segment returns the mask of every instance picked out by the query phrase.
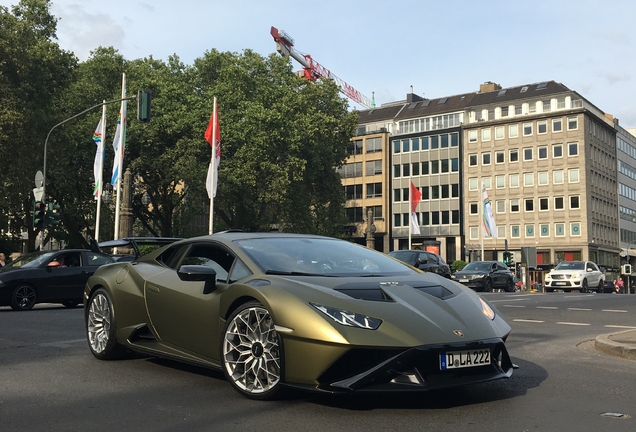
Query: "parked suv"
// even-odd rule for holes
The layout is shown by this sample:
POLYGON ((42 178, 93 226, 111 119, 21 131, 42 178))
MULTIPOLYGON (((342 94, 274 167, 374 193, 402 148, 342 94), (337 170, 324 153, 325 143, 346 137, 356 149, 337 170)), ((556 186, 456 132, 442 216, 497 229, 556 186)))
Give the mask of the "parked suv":
POLYGON ((507 292, 513 292, 515 289, 514 276, 506 265, 497 261, 475 261, 468 264, 460 271, 454 273, 452 278, 458 282, 477 291, 491 292, 494 289, 503 289, 507 292))
POLYGON ((399 250, 390 252, 388 255, 427 272, 433 272, 450 279, 450 266, 445 262, 441 256, 431 252, 419 250, 399 250))
POLYGON ((546 292, 552 292, 556 289, 573 290, 578 290, 583 293, 587 293, 590 288, 598 293, 603 293, 605 277, 596 264, 590 261, 563 261, 545 276, 545 286, 546 292))

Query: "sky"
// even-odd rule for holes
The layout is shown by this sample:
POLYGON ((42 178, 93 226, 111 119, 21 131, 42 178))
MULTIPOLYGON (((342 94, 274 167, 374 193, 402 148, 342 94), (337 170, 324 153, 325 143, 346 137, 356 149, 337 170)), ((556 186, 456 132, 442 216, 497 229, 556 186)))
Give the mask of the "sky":
MULTIPOLYGON (((603 111, 617 117, 624 128, 636 128, 636 3, 632 0, 535 0, 531 2, 514 0, 450 1, 411 0, 324 0, 317 2, 280 0, 52 0, 51 13, 59 19, 57 35, 60 48, 73 52, 82 62, 99 46, 113 46, 128 60, 149 57, 165 60, 175 54, 188 65, 211 49, 241 53, 249 48, 264 56, 277 52, 269 30, 273 26, 295 38, 295 49, 306 54, 367 97, 374 97, 377 106, 404 99, 409 91, 432 99, 477 91, 481 83, 492 81, 505 88, 553 80, 575 91, 603 111)), ((0 0, 2 7, 17 4, 18 0, 0 0)))

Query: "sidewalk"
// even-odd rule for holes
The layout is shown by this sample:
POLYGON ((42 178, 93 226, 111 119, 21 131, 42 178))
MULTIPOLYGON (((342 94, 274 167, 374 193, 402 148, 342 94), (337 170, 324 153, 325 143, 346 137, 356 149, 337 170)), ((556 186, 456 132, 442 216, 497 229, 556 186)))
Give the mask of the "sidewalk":
POLYGON ((636 360, 636 329, 632 329, 615 333, 600 335, 595 339, 595 348, 600 351, 607 354, 632 360, 636 360))

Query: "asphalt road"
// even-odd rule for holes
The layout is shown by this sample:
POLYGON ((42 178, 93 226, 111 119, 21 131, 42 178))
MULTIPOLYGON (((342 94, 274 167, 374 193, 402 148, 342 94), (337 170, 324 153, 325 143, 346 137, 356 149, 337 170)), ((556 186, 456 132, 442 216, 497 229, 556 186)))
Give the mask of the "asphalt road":
POLYGON ((636 295, 485 293, 513 327, 508 346, 513 362, 519 366, 511 379, 432 393, 382 394, 360 397, 305 394, 294 394, 285 400, 270 402, 250 401, 236 393, 219 372, 143 357, 122 361, 105 362, 94 359, 85 342, 82 310, 40 304, 31 312, 13 312, 8 308, 0 307, 0 431, 207 431, 246 430, 272 431, 413 430, 470 431, 636 431, 636 362, 609 356, 595 351, 592 340, 598 335, 636 327, 636 295))

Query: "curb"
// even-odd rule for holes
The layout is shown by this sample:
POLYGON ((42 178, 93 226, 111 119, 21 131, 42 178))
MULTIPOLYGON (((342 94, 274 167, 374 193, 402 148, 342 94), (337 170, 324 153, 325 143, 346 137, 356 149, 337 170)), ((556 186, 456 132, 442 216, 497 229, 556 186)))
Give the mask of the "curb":
POLYGON ((635 330, 628 330, 622 332, 600 335, 595 339, 595 349, 609 355, 620 357, 632 360, 636 360, 636 346, 628 346, 625 344, 616 342, 610 339, 610 337, 614 337, 628 333, 633 333, 635 330))

